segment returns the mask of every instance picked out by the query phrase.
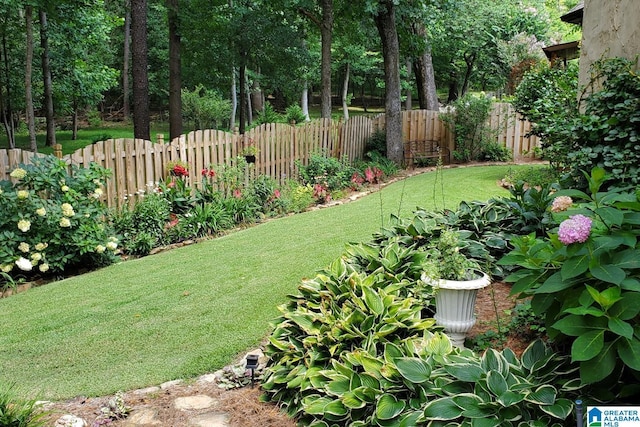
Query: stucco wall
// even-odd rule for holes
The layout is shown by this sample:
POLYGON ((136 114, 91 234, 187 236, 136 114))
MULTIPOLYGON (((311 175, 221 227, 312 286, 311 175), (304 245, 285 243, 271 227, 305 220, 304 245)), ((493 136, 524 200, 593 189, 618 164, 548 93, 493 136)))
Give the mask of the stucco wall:
POLYGON ((580 62, 580 75, 579 80, 581 87, 589 83, 589 70, 592 63, 604 57, 611 57, 620 56, 635 60, 640 53, 640 0, 585 0, 582 30, 582 38, 580 62))

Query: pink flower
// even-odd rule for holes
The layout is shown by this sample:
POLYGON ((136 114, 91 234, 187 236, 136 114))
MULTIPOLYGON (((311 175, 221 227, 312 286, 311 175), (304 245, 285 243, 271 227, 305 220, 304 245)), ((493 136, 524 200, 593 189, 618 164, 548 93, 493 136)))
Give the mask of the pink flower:
POLYGON ((235 189, 233 193, 234 197, 239 199, 242 198, 242 191, 239 189, 235 189))
POLYGON ((552 204, 551 211, 554 212, 559 212, 567 210, 573 203, 573 201, 571 197, 567 196, 559 196, 554 199, 552 204))
POLYGON ((592 220, 588 217, 579 214, 577 215, 571 216, 560 224, 558 233, 558 237, 561 242, 566 245, 577 242, 582 243, 588 239, 591 230, 592 220))
POLYGON ((279 189, 275 189, 273 194, 274 198, 279 199, 281 197, 281 193, 279 189))
POLYGON ((172 181, 168 183, 167 186, 169 188, 174 188, 176 184, 174 183, 176 182, 172 181))

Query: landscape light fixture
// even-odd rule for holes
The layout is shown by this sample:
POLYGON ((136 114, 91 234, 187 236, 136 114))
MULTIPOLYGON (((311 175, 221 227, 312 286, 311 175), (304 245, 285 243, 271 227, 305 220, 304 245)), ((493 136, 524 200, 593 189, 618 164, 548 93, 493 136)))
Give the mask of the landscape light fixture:
POLYGON ((249 369, 251 372, 251 385, 253 388, 254 384, 254 377, 255 369, 257 369, 258 365, 258 360, 259 356, 255 354, 247 354, 246 359, 246 369, 249 369))

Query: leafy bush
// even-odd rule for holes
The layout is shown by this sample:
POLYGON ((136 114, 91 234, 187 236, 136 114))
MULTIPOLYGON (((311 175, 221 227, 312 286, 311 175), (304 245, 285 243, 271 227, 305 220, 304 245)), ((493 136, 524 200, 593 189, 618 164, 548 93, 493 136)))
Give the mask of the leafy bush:
POLYGON ((281 195, 281 202, 285 211, 290 212, 299 213, 304 211, 314 203, 313 188, 309 185, 302 185, 296 181, 289 179, 283 188, 281 195))
POLYGON ((80 265, 91 268, 113 262, 113 252, 117 247, 117 241, 109 228, 104 225, 103 218, 108 211, 100 200, 104 181, 109 175, 108 171, 93 163, 89 168, 79 168, 72 165, 70 174, 65 162, 52 156, 34 158, 31 165, 21 165, 10 173, 14 181, 0 181, 0 233, 3 243, 0 249, 0 270, 14 277, 31 275, 36 267, 39 273, 61 272, 71 267, 80 265))
POLYGON ((364 153, 365 157, 372 155, 376 155, 372 153, 378 153, 376 154, 385 158, 387 153, 386 138, 386 134, 384 130, 377 130, 366 140, 365 145, 364 153))
POLYGON ((635 185, 639 184, 640 145, 637 124, 640 120, 640 82, 634 62, 623 58, 610 58, 593 63, 592 71, 591 92, 583 99, 584 113, 579 112, 577 98, 577 66, 571 66, 565 71, 558 69, 547 69, 527 74, 516 92, 514 107, 535 124, 531 132, 542 139, 544 156, 549 159, 553 167, 559 170, 568 170, 568 182, 566 186, 584 190, 587 185, 581 171, 601 167, 608 169, 612 179, 606 184, 612 186, 635 185))
POLYGON ((491 110, 492 100, 485 96, 475 96, 471 94, 467 94, 454 102, 453 107, 446 112, 440 115, 443 121, 454 134, 455 142, 455 150, 453 154, 455 159, 461 162, 466 162, 479 159, 485 147, 491 139, 491 130, 487 123, 491 110))
POLYGON ((548 186, 551 184, 557 183, 560 177, 558 171, 550 167, 529 167, 525 168, 511 169, 510 168, 504 179, 510 183, 516 183, 521 182, 525 183, 529 186, 538 187, 548 186))
POLYGON ((280 114, 275 111, 273 107, 269 102, 265 102, 263 111, 258 111, 257 115, 254 121, 254 124, 257 125, 271 123, 281 123, 285 121, 285 118, 280 114))
POLYGON ((311 153, 308 165, 303 165, 298 163, 300 177, 303 183, 313 185, 311 186, 319 185, 328 191, 340 190, 349 187, 351 183, 351 179, 355 170, 349 163, 346 158, 339 159, 327 156, 321 153, 311 153))
POLYGON ((303 123, 306 121, 306 117, 302 110, 301 106, 294 104, 286 108, 286 119, 287 123, 303 123))
POLYGON ((215 129, 223 125, 228 122, 232 111, 230 100, 225 99, 216 92, 205 88, 199 84, 192 92, 184 88, 181 93, 182 105, 182 115, 185 122, 193 123, 195 129, 207 129, 211 128, 215 129))
POLYGON ((512 293, 531 298, 532 308, 536 314, 544 314, 547 332, 555 342, 570 344, 572 359, 580 364, 580 377, 584 383, 606 382, 599 388, 616 394, 603 395, 605 400, 638 394, 638 381, 625 381, 618 390, 618 379, 624 375, 640 378, 640 336, 638 332, 640 325, 640 239, 640 192, 600 191, 606 180, 604 170, 596 168, 587 177, 590 194, 575 190, 564 190, 557 193, 552 207, 561 225, 547 238, 537 237, 533 234, 516 238, 512 242, 516 249, 500 260, 500 264, 520 267, 506 279, 514 283, 512 293), (567 210, 574 203, 570 196, 580 201, 577 206, 567 210))
POLYGON ((618 186, 632 185, 636 186, 640 184, 640 76, 637 72, 635 62, 622 58, 613 58, 596 62, 591 69, 595 79, 591 84, 596 86, 593 93, 585 99, 585 112, 576 123, 572 130, 574 137, 573 143, 569 148, 567 163, 569 164, 572 186, 582 189, 587 187, 581 171, 598 167, 606 168, 610 174, 610 179, 607 185, 618 186))
POLYGON ((480 159, 487 161, 504 162, 511 161, 513 158, 512 152, 506 147, 496 142, 487 142, 484 146, 480 155, 480 159))

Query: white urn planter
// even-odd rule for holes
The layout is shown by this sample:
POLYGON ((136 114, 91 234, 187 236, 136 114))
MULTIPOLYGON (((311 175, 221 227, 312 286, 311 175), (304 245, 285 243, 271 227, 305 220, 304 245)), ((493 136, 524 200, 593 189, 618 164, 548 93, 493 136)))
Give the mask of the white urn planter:
POLYGON ((421 278, 423 282, 433 284, 436 290, 436 313, 434 317, 438 325, 442 326, 454 345, 463 348, 466 335, 476 322, 474 311, 477 294, 478 290, 490 285, 490 277, 484 273, 480 273, 483 274, 477 279, 466 281, 457 281, 440 279, 437 282, 429 279, 423 274, 421 278))

